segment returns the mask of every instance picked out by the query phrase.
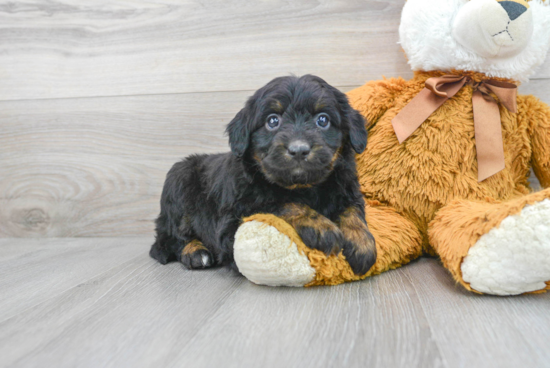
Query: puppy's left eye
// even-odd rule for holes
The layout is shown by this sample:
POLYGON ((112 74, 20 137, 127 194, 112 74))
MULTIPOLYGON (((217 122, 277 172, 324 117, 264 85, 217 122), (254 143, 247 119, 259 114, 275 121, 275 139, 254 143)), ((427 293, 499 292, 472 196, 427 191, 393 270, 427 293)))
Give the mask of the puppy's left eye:
POLYGON ((317 118, 316 123, 316 125, 322 129, 328 129, 330 125, 330 119, 328 115, 324 114, 320 114, 317 118))
POLYGON ((266 120, 266 128, 269 130, 274 130, 278 128, 280 124, 280 116, 276 114, 272 114, 268 116, 266 120))

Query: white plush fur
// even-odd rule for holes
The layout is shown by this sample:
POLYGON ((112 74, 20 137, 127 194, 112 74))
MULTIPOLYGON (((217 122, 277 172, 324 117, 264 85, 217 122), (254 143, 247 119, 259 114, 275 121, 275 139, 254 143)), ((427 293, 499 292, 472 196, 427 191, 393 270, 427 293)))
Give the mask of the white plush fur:
POLYGON ((452 35, 454 21, 463 6, 471 2, 482 2, 486 0, 407 0, 403 10, 400 28, 400 42, 407 56, 412 69, 425 71, 440 70, 444 71, 457 70, 464 70, 484 73, 491 77, 507 78, 522 82, 526 81, 544 61, 550 48, 550 6, 539 0, 529 2, 533 20, 533 32, 530 40, 520 53, 512 57, 494 58, 481 56, 461 45, 452 35))
POLYGON ((545 282, 550 280, 550 200, 546 200, 524 208, 520 214, 507 217, 500 225, 481 237, 475 245, 470 249, 461 266, 463 278, 474 289, 484 293, 498 295, 515 295, 527 292, 545 289, 545 282))
POLYGON ((241 273, 251 281, 257 284, 272 286, 290 286, 301 287, 313 280, 315 276, 315 270, 311 267, 307 256, 300 254, 295 243, 291 242, 289 237, 281 233, 275 227, 256 221, 245 222, 240 226, 235 236, 234 251, 234 258, 241 273))
POLYGON ((519 6, 526 5, 526 10, 519 16, 512 20, 503 6, 495 0, 474 0, 465 4, 455 16, 452 27, 452 36, 460 45, 484 58, 502 59, 512 57, 521 53, 530 42, 534 27, 532 15, 533 9, 526 3, 513 3, 519 6))

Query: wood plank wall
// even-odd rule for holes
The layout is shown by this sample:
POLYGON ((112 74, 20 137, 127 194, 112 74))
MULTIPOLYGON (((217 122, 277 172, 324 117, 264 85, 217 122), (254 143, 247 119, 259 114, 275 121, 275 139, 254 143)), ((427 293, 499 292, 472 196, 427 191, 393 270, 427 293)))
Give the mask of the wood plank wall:
MULTIPOLYGON (((167 0, 151 2, 127 0, 24 0, 13 2, 0 0, 0 237, 132 236, 153 233, 153 221, 159 210, 158 202, 165 174, 174 162, 191 153, 224 151, 228 149, 222 130, 252 92, 276 76, 309 73, 320 75, 333 85, 348 90, 369 80, 401 75, 408 78, 412 75, 398 44, 397 32, 403 0, 320 0, 266 1, 222 0, 167 0)), ((530 84, 521 87, 521 93, 533 93, 550 103, 550 57, 530 84)))

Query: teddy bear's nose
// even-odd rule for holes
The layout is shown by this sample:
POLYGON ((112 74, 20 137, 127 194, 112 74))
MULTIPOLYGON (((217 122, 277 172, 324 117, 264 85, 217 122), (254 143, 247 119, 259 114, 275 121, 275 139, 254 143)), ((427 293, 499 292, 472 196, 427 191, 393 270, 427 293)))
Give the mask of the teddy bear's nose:
POLYGON ((527 11, 527 7, 519 3, 512 1, 502 1, 498 3, 504 8, 508 15, 511 21, 515 20, 525 12, 527 11))

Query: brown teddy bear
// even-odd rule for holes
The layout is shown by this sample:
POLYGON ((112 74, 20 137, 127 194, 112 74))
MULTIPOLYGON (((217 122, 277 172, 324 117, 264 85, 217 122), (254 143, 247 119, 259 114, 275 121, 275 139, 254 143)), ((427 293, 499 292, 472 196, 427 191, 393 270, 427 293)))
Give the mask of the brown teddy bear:
POLYGON ((348 93, 349 101, 366 117, 369 134, 367 151, 357 156, 358 175, 366 201, 367 222, 377 242, 378 260, 366 275, 354 275, 342 254, 329 256, 306 247, 290 225, 273 215, 259 214, 246 219, 237 232, 234 250, 237 267, 252 282, 268 285, 304 286, 334 284, 361 279, 401 266, 424 254, 437 255, 456 280, 468 290, 488 294, 509 295, 550 290, 550 188, 531 194, 528 178, 532 167, 543 188, 550 187, 550 108, 533 96, 516 96, 516 86, 527 79, 544 60, 550 47, 550 6, 538 0, 527 2, 520 0, 408 0, 403 9, 400 31, 400 42, 415 73, 413 79, 407 81, 400 78, 370 82, 348 93))

